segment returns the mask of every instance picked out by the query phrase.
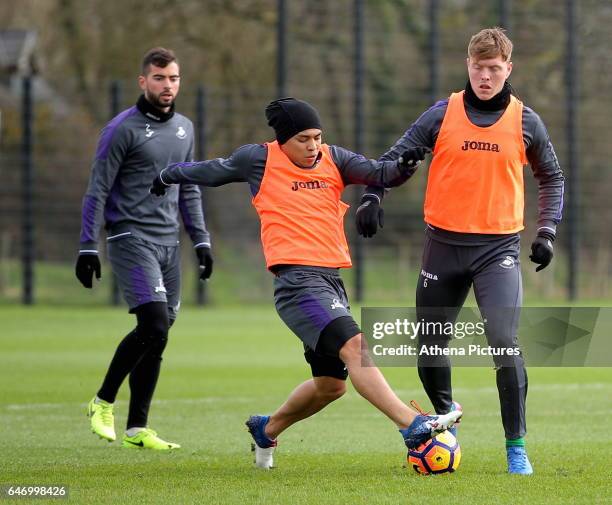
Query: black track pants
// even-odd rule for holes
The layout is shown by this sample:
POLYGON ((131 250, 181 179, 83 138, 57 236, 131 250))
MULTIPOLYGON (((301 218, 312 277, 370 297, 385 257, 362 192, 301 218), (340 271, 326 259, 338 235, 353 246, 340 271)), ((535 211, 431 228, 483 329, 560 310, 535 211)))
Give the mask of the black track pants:
MULTIPOLYGON (((494 348, 517 346, 517 331, 522 299, 522 284, 519 259, 520 239, 516 234, 494 239, 479 245, 470 244, 460 245, 439 240, 429 229, 426 234, 421 270, 416 291, 417 318, 429 322, 454 322, 472 285, 485 327, 488 344, 494 348)), ((526 434, 525 405, 527 390, 527 377, 522 356, 515 356, 502 360, 494 357, 502 420, 507 439, 514 439, 526 434)), ((452 396, 450 361, 446 356, 420 356, 418 370, 420 379, 437 413, 447 413, 451 408, 452 396)), ((419 344, 435 344, 446 346, 449 340, 420 335, 419 344)))

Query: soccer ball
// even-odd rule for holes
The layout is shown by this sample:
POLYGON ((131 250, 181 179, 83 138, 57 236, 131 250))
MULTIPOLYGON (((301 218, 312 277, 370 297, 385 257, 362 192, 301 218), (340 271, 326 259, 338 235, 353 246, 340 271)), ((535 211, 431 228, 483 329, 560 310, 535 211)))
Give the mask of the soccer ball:
POLYGON ((408 453, 408 465, 421 475, 438 474, 454 472, 458 468, 461 458, 461 450, 457 439, 449 431, 445 431, 424 443, 415 449, 410 449, 408 453))

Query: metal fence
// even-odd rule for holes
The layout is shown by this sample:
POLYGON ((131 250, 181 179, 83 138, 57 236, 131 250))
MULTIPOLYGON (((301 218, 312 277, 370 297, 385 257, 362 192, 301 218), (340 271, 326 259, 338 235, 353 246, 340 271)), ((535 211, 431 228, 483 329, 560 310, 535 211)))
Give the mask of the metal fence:
MULTIPOLYGON (((553 265, 536 276, 526 262, 524 270, 527 298, 603 298, 609 295, 612 212, 608 200, 612 185, 608 168, 612 147, 601 138, 611 112, 612 104, 596 95, 610 88, 609 55, 597 49, 610 43, 607 27, 612 19, 612 8, 607 1, 493 1, 488 3, 465 0, 385 1, 344 0, 330 3, 270 0, 265 4, 276 12, 274 33, 268 35, 274 46, 267 54, 268 78, 231 87, 211 84, 183 65, 184 84, 176 108, 193 120, 196 127, 198 158, 226 156, 241 144, 266 141, 272 136, 262 114, 266 103, 278 95, 293 95, 313 102, 322 113, 326 142, 340 144, 375 158, 384 152, 432 102, 466 85, 465 50, 469 36, 485 26, 506 25, 515 43, 513 84, 527 105, 536 110, 546 123, 566 177, 566 205, 553 265)), ((58 91, 57 98, 41 95, 43 76, 25 78, 16 92, 19 101, 4 108, 0 160, 0 301, 71 303, 107 303, 118 298, 107 281, 97 295, 82 295, 71 272, 77 249, 81 203, 102 118, 89 114, 58 91)), ((344 278, 356 299, 412 303, 423 238, 422 207, 426 175, 425 167, 407 185, 392 191, 385 204, 387 225, 372 241, 355 237, 352 212, 347 216, 346 229, 351 239, 355 269, 344 278)), ((271 287, 260 250, 258 222, 244 184, 203 190, 207 223, 212 233, 217 265, 207 291, 195 282, 194 260, 184 248, 187 301, 258 301, 271 287)), ((133 81, 119 81, 109 75, 97 104, 109 117, 134 103, 139 93, 133 81)), ((534 233, 537 187, 526 168, 526 227, 522 247, 527 250, 534 233)), ((345 193, 345 200, 354 203, 361 188, 345 193)), ((236 48, 237 60, 240 65, 240 48, 236 48)))

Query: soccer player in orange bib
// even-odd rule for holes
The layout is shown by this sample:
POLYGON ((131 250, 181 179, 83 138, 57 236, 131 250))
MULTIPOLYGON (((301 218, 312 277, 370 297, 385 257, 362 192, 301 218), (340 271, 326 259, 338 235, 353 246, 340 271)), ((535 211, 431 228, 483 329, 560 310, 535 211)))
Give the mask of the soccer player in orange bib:
MULTIPOLYGON (((518 347, 517 329, 522 301, 522 284, 519 260, 520 240, 519 231, 523 229, 524 192, 522 167, 529 163, 539 184, 539 213, 537 235, 531 247, 531 259, 540 271, 552 261, 556 228, 561 219, 564 179, 546 129, 539 116, 513 95, 513 90, 507 80, 512 70, 512 43, 500 28, 482 30, 471 38, 468 49, 467 67, 469 76, 466 88, 437 103, 424 113, 380 160, 396 160, 408 147, 423 146, 432 149, 433 156, 429 171, 424 208, 426 227, 422 266, 416 292, 417 317, 426 321, 454 322, 472 285, 485 325, 486 336, 491 347, 501 349, 518 347)), ((508 473, 530 475, 533 471, 525 449, 527 376, 522 355, 494 358, 502 421, 505 430, 508 473)), ((447 356, 420 356, 418 370, 421 381, 437 413, 448 413, 458 405, 452 399, 450 360, 447 356)), ((382 221, 381 200, 384 190, 373 187, 366 189, 356 216, 358 232, 366 237, 374 235, 382 221)), ((420 343, 448 346, 448 336, 419 335, 420 343)))
POLYGON ((207 186, 218 186, 233 182, 248 182, 253 204, 261 220, 261 237, 267 268, 275 275, 274 288, 275 306, 281 318, 303 343, 305 358, 312 370, 312 378, 299 385, 271 416, 251 415, 246 424, 255 442, 256 466, 271 469, 278 436, 291 425, 316 413, 345 393, 345 382, 348 375, 356 390, 397 425, 408 448, 415 447, 449 427, 462 416, 459 410, 439 416, 428 416, 416 412, 402 402, 391 389, 377 367, 371 362, 360 329, 352 316, 339 268, 350 268, 351 262, 342 219, 348 207, 341 199, 342 190, 349 184, 364 184, 382 188, 399 185, 410 177, 428 150, 420 147, 406 149, 397 160, 377 162, 339 147, 322 143, 322 130, 318 112, 308 103, 290 97, 271 102, 266 109, 268 124, 275 129, 276 141, 239 147, 229 158, 190 163, 176 163, 163 170, 153 183, 151 192, 162 197, 171 184, 192 183, 207 186))

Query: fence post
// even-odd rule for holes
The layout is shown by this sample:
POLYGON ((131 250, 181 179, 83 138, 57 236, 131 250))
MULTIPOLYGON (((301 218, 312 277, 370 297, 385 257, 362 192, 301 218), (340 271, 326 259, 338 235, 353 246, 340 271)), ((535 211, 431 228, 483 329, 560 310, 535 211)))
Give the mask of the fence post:
MULTIPOLYGON (((198 85, 196 92, 195 115, 195 131, 196 159, 201 160, 206 159, 207 152, 206 137, 206 88, 202 85, 198 85)), ((206 305, 208 301, 208 293, 207 284, 198 280, 196 284, 196 301, 197 305, 206 305)), ((205 194, 206 190, 204 187, 201 187, 202 197, 202 209, 204 209, 205 194)))
MULTIPOLYGON (((364 93, 364 76, 365 72, 364 51, 364 4, 363 0, 354 0, 354 111, 354 148, 357 153, 363 153, 365 148, 364 135, 364 101, 363 97, 364 93)), ((357 233, 353 233, 354 239, 353 247, 355 264, 354 265, 354 287, 355 291, 354 296, 356 302, 362 302, 364 293, 364 247, 363 240, 357 233)), ((360 186, 356 186, 354 194, 355 208, 359 205, 361 194, 362 192, 360 186)))
POLYGON ((579 212, 580 172, 578 152, 577 135, 578 127, 577 123, 578 117, 578 75, 577 40, 579 36, 577 22, 577 6, 575 0, 566 0, 566 60, 565 64, 566 70, 566 91, 567 95, 566 118, 567 151, 568 212, 569 264, 568 287, 569 300, 575 300, 578 296, 579 229, 579 212))
POLYGON ((288 73, 287 58, 288 51, 287 42, 287 28, 288 8, 286 0, 277 0, 277 85, 277 97, 280 98, 287 96, 287 77, 288 73))
POLYGON ((430 0, 428 13, 429 29, 429 63, 430 97, 430 106, 438 100, 440 92, 440 80, 439 76, 440 60, 440 43, 439 20, 439 4, 438 0, 430 0))
POLYGON ((34 178, 33 155, 33 124, 34 118, 32 88, 32 77, 28 75, 23 78, 22 85, 22 198, 23 209, 22 230, 22 264, 23 282, 22 303, 31 306, 34 302, 34 233, 33 210, 33 188, 34 178))
MULTIPOLYGON (((109 92, 110 104, 109 111, 111 120, 117 115, 119 114, 121 89, 118 81, 112 81, 110 85, 109 92)), ((118 283, 115 275, 112 275, 111 286, 111 305, 116 306, 120 305, 120 295, 118 283)))
POLYGON ((510 34, 512 30, 511 16, 512 0, 499 0, 500 26, 506 30, 510 34))

